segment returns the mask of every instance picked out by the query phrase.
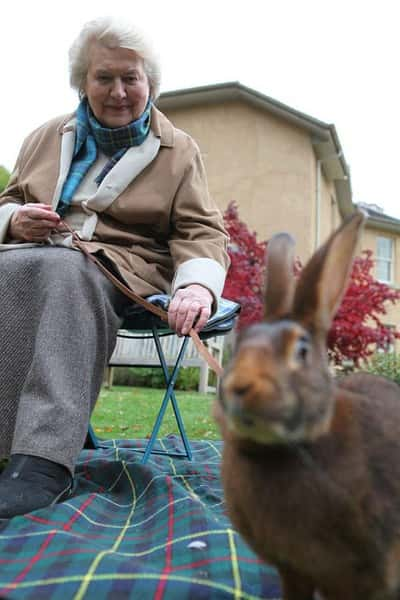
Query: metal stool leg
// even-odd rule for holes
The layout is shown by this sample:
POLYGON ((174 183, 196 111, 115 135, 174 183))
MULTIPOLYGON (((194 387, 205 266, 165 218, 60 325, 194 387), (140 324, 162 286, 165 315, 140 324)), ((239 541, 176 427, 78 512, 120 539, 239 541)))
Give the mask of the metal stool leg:
POLYGON ((176 360, 175 365, 170 376, 161 345, 157 329, 153 324, 153 335, 164 376, 167 386, 157 418, 148 443, 145 449, 144 455, 141 461, 143 465, 148 459, 151 453, 164 454, 171 456, 185 456, 192 461, 192 452, 189 440, 187 436, 176 398, 174 388, 189 340, 189 337, 185 337, 183 341, 176 360), (154 450, 153 448, 157 438, 158 433, 168 405, 169 401, 171 401, 181 438, 185 449, 185 453, 171 453, 163 451, 154 450))

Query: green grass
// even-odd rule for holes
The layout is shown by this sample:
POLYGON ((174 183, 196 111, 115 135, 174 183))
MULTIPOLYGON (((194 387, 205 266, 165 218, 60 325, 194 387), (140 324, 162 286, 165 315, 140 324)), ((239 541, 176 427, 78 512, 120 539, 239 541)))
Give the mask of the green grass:
MULTIPOLYGON (((96 405, 91 422, 95 432, 99 437, 107 439, 114 438, 121 439, 125 438, 142 439, 148 437, 151 431, 161 404, 164 390, 145 388, 114 386, 111 390, 103 388, 96 405)), ((220 439, 220 434, 216 424, 211 414, 212 405, 215 397, 213 394, 200 394, 196 392, 175 392, 187 434, 190 439, 220 439)), ((158 437, 162 437, 178 431, 172 407, 168 406, 158 437)))

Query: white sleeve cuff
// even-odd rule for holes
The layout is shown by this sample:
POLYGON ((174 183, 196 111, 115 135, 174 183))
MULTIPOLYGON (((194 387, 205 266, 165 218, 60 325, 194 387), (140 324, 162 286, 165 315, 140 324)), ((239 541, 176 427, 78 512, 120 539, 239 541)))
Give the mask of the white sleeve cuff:
POLYGON ((11 218, 13 214, 16 210, 20 208, 20 205, 15 203, 9 202, 11 203, 7 203, 0 207, 0 243, 4 243, 7 237, 8 229, 11 218))
POLYGON ((216 310, 218 302, 223 290, 226 276, 226 272, 222 265, 213 259, 205 258, 194 258, 186 261, 178 266, 172 285, 172 296, 180 288, 193 284, 198 284, 207 288, 212 294, 214 298, 214 302, 213 309, 216 310))

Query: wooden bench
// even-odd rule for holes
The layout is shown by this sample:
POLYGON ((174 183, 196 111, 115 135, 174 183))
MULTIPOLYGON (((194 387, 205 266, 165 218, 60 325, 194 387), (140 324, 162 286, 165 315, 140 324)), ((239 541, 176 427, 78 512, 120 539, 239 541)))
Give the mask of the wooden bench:
MULTIPOLYGON (((157 353, 153 337, 133 338, 129 336, 129 332, 125 332, 121 330, 113 353, 106 371, 105 385, 109 387, 113 386, 114 369, 118 367, 160 367, 160 362, 157 353), (126 336, 121 338, 121 334, 126 336)), ((214 393, 217 387, 209 385, 209 374, 210 370, 207 363, 198 353, 192 341, 190 339, 182 365, 184 367, 198 367, 200 371, 198 391, 202 393, 214 393)), ((167 366, 174 366, 177 354, 182 340, 175 335, 169 335, 161 338, 161 343, 166 360, 167 366)), ((222 361, 224 342, 224 336, 218 336, 204 341, 205 344, 221 365, 222 361)))

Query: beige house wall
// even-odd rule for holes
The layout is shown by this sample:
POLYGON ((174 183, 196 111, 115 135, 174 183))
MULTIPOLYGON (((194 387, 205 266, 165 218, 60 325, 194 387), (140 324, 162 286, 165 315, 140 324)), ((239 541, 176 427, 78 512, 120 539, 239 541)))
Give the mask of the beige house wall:
MULTIPOLYGON (((175 125, 191 134, 199 144, 206 167, 210 192, 223 212, 231 200, 238 203, 240 216, 252 230, 257 232, 259 240, 269 239, 277 231, 288 231, 295 237, 299 256, 303 261, 312 253, 316 243, 316 217, 317 163, 309 134, 304 130, 261 109, 239 102, 231 102, 224 104, 212 104, 168 111, 168 116, 175 125)), ((321 241, 329 234, 332 222, 337 222, 339 214, 331 198, 335 198, 335 192, 322 173, 320 189, 321 207, 321 241)))
POLYGON ((318 246, 326 240, 334 229, 338 227, 341 222, 341 218, 338 206, 335 189, 333 183, 327 181, 322 175, 321 196, 320 223, 320 233, 318 246))

